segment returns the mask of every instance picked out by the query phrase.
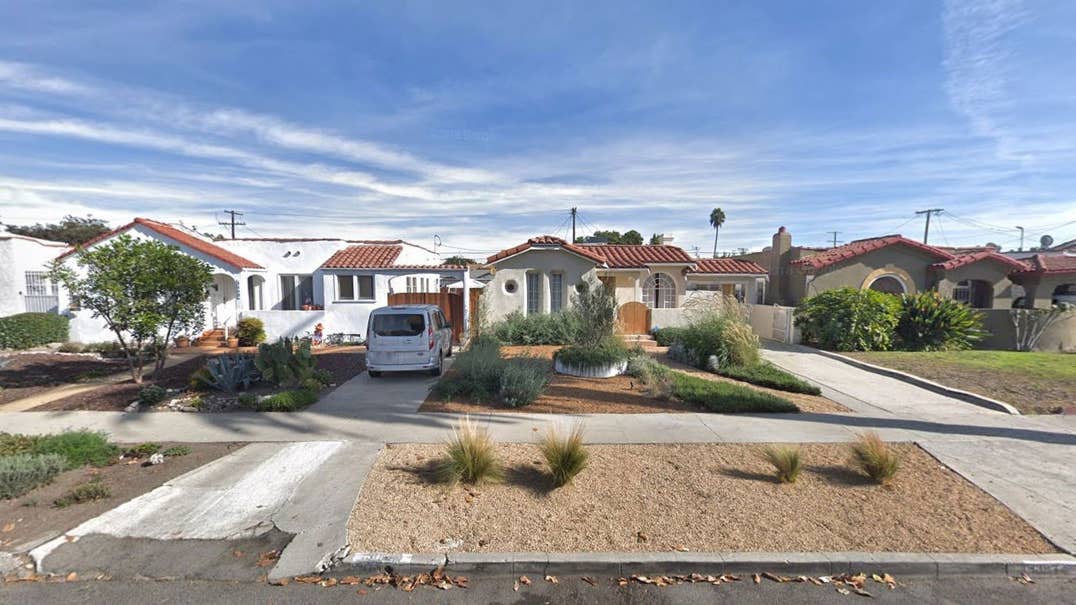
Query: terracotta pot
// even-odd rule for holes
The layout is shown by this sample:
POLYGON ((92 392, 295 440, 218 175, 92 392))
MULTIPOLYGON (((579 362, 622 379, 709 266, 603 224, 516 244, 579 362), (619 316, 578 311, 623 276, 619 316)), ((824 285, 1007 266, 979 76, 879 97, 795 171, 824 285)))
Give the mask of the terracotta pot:
POLYGON ((236 337, 231 337, 227 339, 227 346, 230 348, 238 348, 239 344, 239 339, 236 337))
POLYGON ((313 310, 313 305, 307 305, 302 305, 301 308, 302 310, 307 311, 313 310))
POLYGON ((185 348, 189 347, 191 343, 189 338, 185 336, 180 336, 175 339, 175 344, 177 348, 185 348))

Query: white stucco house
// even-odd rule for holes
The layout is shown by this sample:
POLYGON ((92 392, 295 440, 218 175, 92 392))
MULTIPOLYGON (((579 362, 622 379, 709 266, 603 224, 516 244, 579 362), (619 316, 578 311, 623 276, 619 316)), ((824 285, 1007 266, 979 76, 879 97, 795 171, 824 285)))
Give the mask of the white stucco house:
MULTIPOLYGON (((305 335, 321 323, 325 334, 345 334, 364 339, 368 315, 372 309, 389 304, 389 295, 396 293, 440 293, 442 281, 460 281, 466 273, 466 268, 442 265, 437 254, 420 246, 400 240, 352 240, 337 238, 251 238, 215 241, 186 229, 146 218, 136 218, 131 222, 87 243, 87 247, 99 245, 122 234, 161 241, 209 264, 213 269, 213 283, 206 301, 206 327, 231 330, 242 317, 257 317, 264 322, 268 338, 305 335)), ((112 340, 112 334, 86 310, 65 309, 71 316, 71 340, 85 342, 112 340)), ((75 250, 69 249, 61 257, 75 266, 75 250)), ((465 304, 464 316, 470 316, 465 304)))
POLYGON ((48 266, 56 256, 68 248, 66 243, 35 238, 4 232, 0 234, 0 317, 27 312, 59 312, 59 288, 47 278, 48 266))
POLYGON ((655 325, 668 325, 688 297, 705 291, 720 292, 750 303, 763 301, 767 280, 767 271, 755 263, 730 259, 696 259, 675 245, 574 244, 553 236, 534 237, 519 245, 499 252, 487 258, 487 266, 493 275, 482 297, 489 319, 495 321, 513 312, 528 314, 554 313, 567 307, 571 301, 571 288, 582 280, 598 280, 614 293, 621 311, 634 308, 645 310, 645 320, 631 321, 628 313, 622 313, 622 321, 630 322, 630 331, 648 331, 652 320, 655 325))

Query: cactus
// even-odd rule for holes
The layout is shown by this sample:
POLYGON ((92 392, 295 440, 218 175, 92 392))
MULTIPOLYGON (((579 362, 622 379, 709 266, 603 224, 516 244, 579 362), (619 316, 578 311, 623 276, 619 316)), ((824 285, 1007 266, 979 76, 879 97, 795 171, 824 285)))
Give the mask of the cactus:
POLYGON ((311 344, 309 339, 295 339, 284 337, 273 343, 261 343, 254 364, 261 373, 263 379, 279 386, 296 386, 311 377, 316 365, 316 360, 311 351, 311 344))
POLYGON ((198 379, 209 387, 226 392, 233 393, 240 389, 246 389, 257 379, 257 370, 253 359, 245 355, 221 355, 208 360, 203 372, 199 374, 198 379))

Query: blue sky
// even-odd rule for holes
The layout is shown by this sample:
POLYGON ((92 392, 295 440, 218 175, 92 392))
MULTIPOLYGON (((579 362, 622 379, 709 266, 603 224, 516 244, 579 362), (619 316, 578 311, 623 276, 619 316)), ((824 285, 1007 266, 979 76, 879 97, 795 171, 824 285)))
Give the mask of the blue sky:
POLYGON ((592 228, 665 232, 687 249, 711 250, 710 209, 720 205, 728 216, 719 247, 759 249, 779 225, 787 225, 798 244, 822 245, 838 230, 840 241, 895 232, 922 237, 918 209, 940 207, 948 211, 932 224, 932 244, 1019 243, 1015 225, 1025 226, 1029 245, 1048 232, 1059 241, 1076 237, 1076 18, 1076 3, 961 0, 934 2, 463 3, 443 2, 288 3, 284 2, 62 2, 10 0, 0 5, 0 221, 21 224, 87 212, 118 224, 138 215, 179 222, 214 232, 225 208, 246 211, 244 236, 315 235, 406 239, 477 257, 540 233, 566 234, 568 207, 580 207, 580 233, 592 228))

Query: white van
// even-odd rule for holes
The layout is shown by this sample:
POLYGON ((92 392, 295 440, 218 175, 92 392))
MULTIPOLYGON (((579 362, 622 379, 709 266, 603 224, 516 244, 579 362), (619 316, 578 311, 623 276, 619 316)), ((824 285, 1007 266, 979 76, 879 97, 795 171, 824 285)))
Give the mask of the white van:
POLYGON ((370 377, 379 377, 385 371, 428 371, 435 377, 442 373, 444 357, 450 357, 452 353, 452 335, 451 326, 437 305, 399 305, 377 308, 371 312, 368 323, 366 364, 370 377))

